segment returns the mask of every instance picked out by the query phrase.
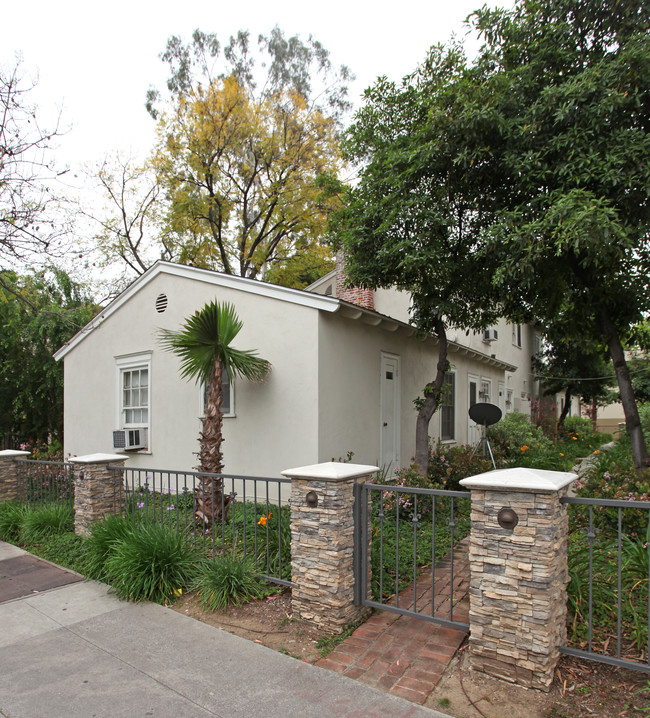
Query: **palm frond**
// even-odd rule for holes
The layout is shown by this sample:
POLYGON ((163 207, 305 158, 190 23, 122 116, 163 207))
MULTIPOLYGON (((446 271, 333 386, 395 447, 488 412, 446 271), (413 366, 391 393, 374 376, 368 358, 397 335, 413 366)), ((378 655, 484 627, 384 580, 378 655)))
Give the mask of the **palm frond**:
POLYGON ((158 331, 159 340, 164 349, 177 354, 181 360, 181 377, 186 378, 194 378, 198 381, 209 381, 214 361, 218 358, 231 376, 242 376, 253 381, 259 381, 270 371, 270 363, 258 357, 254 351, 234 349, 231 344, 240 331, 243 325, 232 304, 214 301, 206 305, 188 318, 182 328, 176 331, 162 329, 158 331))

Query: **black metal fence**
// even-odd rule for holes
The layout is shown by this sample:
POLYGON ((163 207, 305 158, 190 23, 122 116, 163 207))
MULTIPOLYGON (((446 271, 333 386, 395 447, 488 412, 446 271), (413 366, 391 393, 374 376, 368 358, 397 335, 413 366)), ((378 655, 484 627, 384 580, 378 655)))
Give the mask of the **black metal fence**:
POLYGON ((291 551, 290 509, 288 499, 291 479, 209 474, 202 473, 119 467, 111 467, 118 476, 115 482, 114 511, 127 516, 138 522, 154 522, 186 536, 197 549, 209 556, 217 556, 229 552, 237 553, 250 559, 261 578, 282 585, 291 585, 291 551))
POLYGON ((650 580, 650 502, 630 500, 618 500, 565 497, 561 501, 569 506, 569 645, 560 648, 562 653, 626 668, 650 672, 650 644, 648 639, 650 622, 650 594, 648 588, 650 580))
POLYGON ((467 593, 469 573, 466 538, 470 531, 470 492, 438 490, 391 485, 364 484, 356 486, 355 549, 355 600, 359 604, 419 618, 463 630, 469 630, 467 607, 459 607, 459 602, 467 593), (367 549, 370 538, 372 542, 371 554, 367 549))
POLYGON ((32 460, 19 458, 16 462, 17 470, 17 500, 28 505, 34 505, 46 503, 61 503, 73 505, 74 501, 74 465, 70 463, 32 460))

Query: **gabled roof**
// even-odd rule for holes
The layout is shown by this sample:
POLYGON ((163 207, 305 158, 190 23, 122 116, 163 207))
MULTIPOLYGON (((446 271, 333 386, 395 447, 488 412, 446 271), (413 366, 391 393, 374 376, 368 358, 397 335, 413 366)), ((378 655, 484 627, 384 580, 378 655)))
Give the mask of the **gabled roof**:
MULTIPOLYGON (((160 260, 134 281, 53 355, 56 360, 62 359, 95 329, 120 308, 134 295, 159 275, 166 274, 206 283, 216 286, 245 292, 303 306, 330 313, 337 313, 347 318, 360 321, 365 324, 378 327, 391 332, 398 331, 409 336, 415 334, 415 327, 392 318, 339 299, 307 291, 288 288, 277 285, 203 269, 167 262, 160 260)), ((449 351, 460 351, 479 361, 507 371, 514 371, 517 367, 449 341, 449 351)))

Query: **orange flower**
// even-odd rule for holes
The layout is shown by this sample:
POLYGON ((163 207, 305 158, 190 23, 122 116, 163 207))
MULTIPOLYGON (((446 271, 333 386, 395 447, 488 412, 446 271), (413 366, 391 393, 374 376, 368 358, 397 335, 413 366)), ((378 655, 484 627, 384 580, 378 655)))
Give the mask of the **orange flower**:
POLYGON ((560 456, 564 457, 564 453, 560 452, 560 456))
POLYGON ((524 445, 521 447, 521 451, 525 451, 529 449, 530 447, 526 445, 524 445))
POLYGON ((596 454, 600 453, 599 450, 595 450, 594 453, 596 454))
POLYGON ((572 437, 573 440, 577 440, 577 437, 575 436, 572 437))
POLYGON ((272 512, 269 512, 268 516, 262 516, 257 523, 257 524, 262 526, 266 526, 268 521, 272 515, 272 512))

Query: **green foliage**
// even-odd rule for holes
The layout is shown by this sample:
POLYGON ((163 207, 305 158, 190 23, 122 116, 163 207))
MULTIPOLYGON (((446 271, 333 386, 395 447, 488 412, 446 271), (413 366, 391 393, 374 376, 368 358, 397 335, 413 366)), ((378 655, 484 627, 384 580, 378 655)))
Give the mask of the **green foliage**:
POLYGON ((74 283, 62 270, 51 270, 50 272, 26 276, 7 271, 0 273, 0 323, 3 329, 0 335, 0 404, 3 408, 0 418, 0 432, 14 432, 44 443, 61 440, 63 431, 63 365, 53 359, 53 354, 94 316, 97 308, 81 286, 74 283))
POLYGON ((18 542, 20 536, 20 532, 24 516, 26 511, 25 506, 14 501, 7 501, 0 504, 0 539, 12 543, 18 542))
POLYGON ((106 564, 116 547, 137 529, 136 524, 128 518, 111 514, 108 514, 99 521, 93 524, 90 529, 90 536, 86 539, 87 575, 91 578, 98 580, 107 580, 106 564))
POLYGON ((196 570, 197 556, 185 538, 158 525, 152 524, 140 526, 136 531, 129 532, 121 541, 115 542, 109 550, 109 555, 105 563, 105 573, 116 593, 121 598, 134 601, 147 600, 160 603, 173 599, 176 591, 185 589, 191 584, 196 570))
POLYGON ((244 325, 237 315, 233 304, 214 301, 207 304, 187 319, 180 331, 160 330, 159 335, 163 348, 176 354, 181 358, 181 376, 207 382, 211 379, 216 359, 220 361, 230 377, 241 376, 251 381, 259 381, 264 378, 270 369, 269 362, 256 356, 255 351, 235 349, 232 344, 244 325))
POLYGON ((321 658, 327 657, 335 648, 352 635, 359 626, 361 622, 353 622, 345 627, 344 631, 339 634, 333 634, 319 638, 316 644, 321 658))
MULTIPOLYGON (((492 470, 493 466, 489 457, 478 452, 474 453, 474 447, 467 445, 450 446, 439 441, 436 445, 430 448, 428 475, 429 488, 440 488, 448 490, 464 490, 459 481, 465 478, 492 470)), ((500 456, 496 447, 492 447, 497 466, 500 461, 500 456)), ((407 485, 415 485, 411 483, 407 485)))
POLYGON ((20 528, 20 541, 27 544, 36 543, 45 540, 54 535, 74 531, 74 511, 69 505, 58 504, 46 504, 24 512, 23 518, 20 528))
POLYGON ((642 427, 647 442, 650 442, 650 402, 642 404, 639 408, 639 414, 642 427))
MULTIPOLYGON (((212 301, 189 317, 179 331, 159 330, 159 338, 163 348, 176 354, 181 360, 181 376, 196 379, 207 383, 207 395, 202 430, 200 436, 201 449, 199 454, 201 471, 219 475, 223 469, 223 457, 221 448, 223 415, 222 408, 222 375, 225 370, 230 377, 241 376, 251 381, 261 381, 270 371, 271 366, 268 361, 257 356, 255 351, 234 348, 233 344, 243 325, 232 304, 212 301)), ((206 479, 206 487, 218 484, 219 480, 206 479)), ((205 509, 211 515, 212 508, 200 506, 200 510, 205 509)), ((210 487, 205 493, 210 496, 212 491, 210 487)))
POLYGON ((256 575, 254 566, 252 562, 240 555, 228 553, 204 562, 200 566, 192 588, 197 590, 198 600, 203 607, 212 611, 223 609, 232 604, 238 605, 263 596, 264 592, 264 587, 256 575))
POLYGON ((30 552, 54 563, 82 574, 87 577, 91 577, 87 569, 86 542, 84 538, 71 532, 49 535, 46 540, 28 546, 30 552))

